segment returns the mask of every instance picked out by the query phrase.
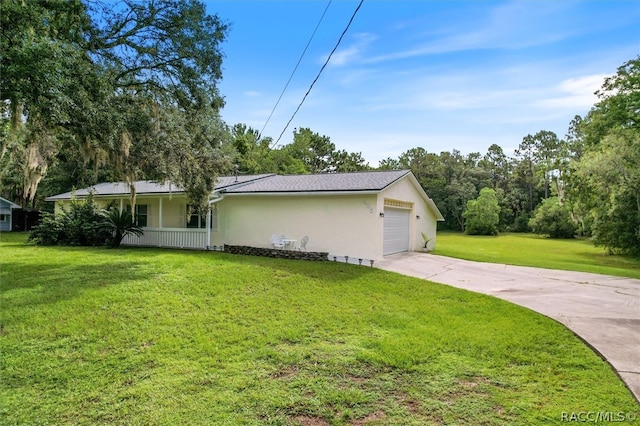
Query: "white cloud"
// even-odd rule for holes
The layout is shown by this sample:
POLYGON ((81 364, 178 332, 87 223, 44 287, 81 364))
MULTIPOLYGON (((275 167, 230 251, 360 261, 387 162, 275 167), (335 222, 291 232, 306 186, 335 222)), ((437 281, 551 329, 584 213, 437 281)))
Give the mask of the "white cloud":
POLYGON ((332 55, 330 64, 337 66, 341 66, 347 64, 352 59, 357 56, 360 51, 359 47, 353 46, 345 49, 338 50, 332 55))
MULTIPOLYGON (((361 56, 361 52, 367 49, 370 44, 377 39, 377 36, 371 33, 358 33, 353 35, 354 41, 348 46, 343 48, 339 48, 332 56, 329 64, 335 66, 343 66, 352 62, 361 56)), ((322 61, 322 62, 326 61, 326 56, 322 61)))
POLYGON ((246 97, 257 97, 262 96, 262 93, 258 91, 252 91, 251 90, 243 92, 243 95, 246 97))
POLYGON ((592 75, 566 79, 557 86, 555 91, 559 95, 537 100, 533 105, 537 107, 546 108, 555 108, 581 110, 588 109, 597 102, 597 98, 594 93, 601 87, 604 80, 608 75, 605 74, 592 75))

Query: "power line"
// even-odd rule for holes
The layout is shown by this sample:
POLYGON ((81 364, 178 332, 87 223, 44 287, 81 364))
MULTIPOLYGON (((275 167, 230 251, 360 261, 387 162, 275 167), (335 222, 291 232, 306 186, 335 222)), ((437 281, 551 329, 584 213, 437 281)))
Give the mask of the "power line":
POLYGON ((328 9, 331 4, 332 0, 329 1, 325 9, 307 43, 300 57, 282 91, 270 114, 258 136, 258 140, 260 138, 281 100, 287 88, 299 66, 306 52, 318 29, 328 9))
POLYGON ((348 30, 356 15, 365 0, 361 0, 351 17, 347 25, 343 31, 339 39, 315 78, 296 109, 287 123, 280 134, 278 138, 272 146, 278 145, 277 144, 292 121, 304 102, 323 71, 329 62, 332 56, 335 52, 339 46, 344 36, 348 30))

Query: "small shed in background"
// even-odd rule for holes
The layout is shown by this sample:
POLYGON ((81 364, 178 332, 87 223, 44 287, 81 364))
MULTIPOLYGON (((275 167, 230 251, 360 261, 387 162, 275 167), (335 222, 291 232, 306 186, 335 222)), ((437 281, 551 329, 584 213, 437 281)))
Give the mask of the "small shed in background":
POLYGON ((0 232, 4 232, 11 231, 13 227, 13 210, 22 208, 20 206, 1 197, 0 198, 0 232))
POLYGON ((20 208, 13 210, 12 219, 12 230, 19 232, 30 231, 36 226, 40 223, 41 215, 41 211, 34 209, 28 209, 20 208))

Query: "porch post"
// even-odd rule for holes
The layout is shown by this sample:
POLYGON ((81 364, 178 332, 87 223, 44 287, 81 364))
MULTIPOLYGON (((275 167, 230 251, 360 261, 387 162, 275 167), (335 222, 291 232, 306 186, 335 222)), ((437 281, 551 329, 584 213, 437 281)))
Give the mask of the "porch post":
POLYGON ((124 199, 122 197, 120 200, 119 210, 121 214, 122 212, 124 207, 123 203, 124 199))
POLYGON ((159 199, 159 226, 158 226, 161 230, 163 227, 163 199, 161 196, 159 199))
POLYGON ((206 222, 206 242, 207 240, 206 246, 206 250, 210 250, 211 236, 211 215, 212 215, 211 211, 211 207, 210 204, 207 211, 206 222))

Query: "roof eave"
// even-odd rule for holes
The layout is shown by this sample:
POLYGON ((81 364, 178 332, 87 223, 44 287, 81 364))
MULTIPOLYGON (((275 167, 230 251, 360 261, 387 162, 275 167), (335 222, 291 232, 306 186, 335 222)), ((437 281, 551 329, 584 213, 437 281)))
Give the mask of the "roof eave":
MULTIPOLYGON (((81 199, 88 197, 88 194, 84 194, 80 195, 76 194, 70 195, 62 194, 60 195, 46 197, 44 201, 65 201, 70 200, 74 198, 81 199)), ((181 190, 179 191, 153 192, 149 192, 137 193, 135 197, 160 196, 164 196, 183 195, 186 193, 181 190)), ((93 193, 93 198, 96 199, 129 197, 132 195, 128 192, 126 193, 100 194, 93 193)))
MULTIPOLYGON (((323 195, 339 195, 362 194, 377 194, 381 192, 381 189, 346 190, 329 190, 325 191, 321 190, 307 191, 261 191, 239 192, 229 192, 224 188, 215 190, 211 193, 220 193, 226 196, 251 196, 255 195, 272 196, 300 196, 323 195)), ((149 196, 178 195, 184 195, 184 191, 171 193, 167 192, 155 193, 140 193, 136 195, 139 197, 149 196)), ((94 194, 94 198, 105 198, 128 197, 131 195, 127 193, 119 194, 94 194)), ((75 196, 53 196, 45 198, 45 201, 64 201, 71 200, 75 196)), ((80 199, 88 197, 87 195, 76 195, 75 197, 80 199)))
POLYGON ((267 196, 315 196, 322 195, 326 196, 331 195, 342 195, 365 194, 370 194, 374 195, 379 193, 382 191, 380 190, 365 189, 367 190, 333 190, 323 191, 319 190, 311 191, 262 191, 240 192, 223 192, 225 196, 260 196, 258 195, 267 196))

